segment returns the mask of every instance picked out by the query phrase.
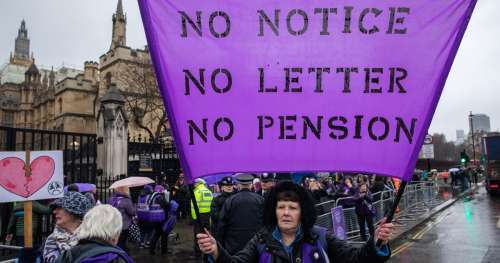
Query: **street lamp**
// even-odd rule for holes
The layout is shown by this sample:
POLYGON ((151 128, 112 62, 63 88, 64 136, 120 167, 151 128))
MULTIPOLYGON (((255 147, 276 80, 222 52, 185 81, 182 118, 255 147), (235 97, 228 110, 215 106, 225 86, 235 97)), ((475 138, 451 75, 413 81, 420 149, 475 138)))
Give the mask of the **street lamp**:
POLYGON ((475 164, 475 139, 474 134, 473 117, 474 115, 471 110, 469 116, 470 126, 472 142, 473 157, 473 161, 475 164))

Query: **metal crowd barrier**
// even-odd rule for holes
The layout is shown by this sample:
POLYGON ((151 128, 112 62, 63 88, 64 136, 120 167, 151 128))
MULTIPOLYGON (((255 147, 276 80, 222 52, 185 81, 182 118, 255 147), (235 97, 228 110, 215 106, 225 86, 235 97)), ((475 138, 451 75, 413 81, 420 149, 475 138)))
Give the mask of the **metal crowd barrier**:
MULTIPOLYGON (((396 220, 400 223, 415 220, 413 217, 421 214, 431 208, 442 202, 438 199, 439 189, 439 184, 434 181, 425 181, 423 182, 413 182, 407 186, 404 194, 399 204, 396 216, 396 220)), ((374 225, 378 224, 384 217, 391 207, 394 200, 395 194, 393 190, 373 193, 372 196, 378 197, 377 200, 373 200, 372 204, 376 211, 374 218, 374 225)), ((332 229, 332 224, 331 209, 338 206, 343 203, 347 203, 355 198, 351 197, 346 197, 321 203, 316 205, 317 211, 324 211, 317 218, 316 224, 325 228, 332 229)), ((345 228, 348 238, 354 238, 358 236, 359 232, 359 226, 355 207, 343 208, 344 216, 345 228)))
POLYGON ((17 259, 16 258, 8 259, 3 259, 1 258, 10 257, 8 258, 13 257, 19 253, 17 252, 23 249, 23 247, 7 245, 1 245, 0 243, 0 263, 12 263, 16 262, 17 259))

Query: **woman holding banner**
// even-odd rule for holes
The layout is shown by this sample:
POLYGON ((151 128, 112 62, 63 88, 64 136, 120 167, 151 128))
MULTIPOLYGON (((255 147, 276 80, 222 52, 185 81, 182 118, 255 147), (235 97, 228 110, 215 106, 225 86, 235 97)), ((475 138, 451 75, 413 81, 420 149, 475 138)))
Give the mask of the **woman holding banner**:
POLYGON ((245 263, 250 262, 270 262, 281 263, 304 262, 333 262, 337 263, 348 262, 386 262, 390 256, 390 250, 387 243, 393 231, 393 225, 382 223, 376 231, 374 236, 360 248, 355 248, 343 241, 337 239, 324 229, 314 226, 316 219, 316 213, 314 207, 314 202, 305 189, 291 182, 282 182, 272 189, 265 203, 264 220, 264 228, 255 235, 240 252, 232 256, 206 231, 197 235, 198 244, 202 252, 210 255, 214 261, 219 262, 245 263), (374 240, 382 240, 381 248, 376 248, 374 240))

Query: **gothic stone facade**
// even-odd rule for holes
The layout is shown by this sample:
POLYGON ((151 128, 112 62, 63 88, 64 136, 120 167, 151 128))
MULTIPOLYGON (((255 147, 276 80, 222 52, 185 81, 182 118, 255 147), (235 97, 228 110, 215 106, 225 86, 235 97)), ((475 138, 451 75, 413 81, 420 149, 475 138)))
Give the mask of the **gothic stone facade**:
MULTIPOLYGON (((137 113, 137 105, 132 105, 134 98, 144 93, 138 86, 147 83, 149 89, 154 90, 152 99, 141 104, 157 104, 162 106, 139 114, 126 114, 133 118, 128 123, 128 129, 131 136, 149 137, 149 133, 144 127, 154 132, 159 123, 164 123, 159 116, 164 112, 162 102, 158 92, 156 83, 153 74, 150 82, 127 78, 131 72, 153 72, 148 49, 132 49, 126 45, 126 17, 123 11, 122 1, 118 0, 116 12, 112 17, 113 31, 110 49, 100 57, 99 63, 90 61, 84 62, 84 71, 65 67, 55 70, 41 69, 37 68, 33 55, 29 56, 29 42, 27 29, 24 20, 21 25, 16 40, 14 52, 9 61, 0 71, 0 126, 6 126, 86 133, 96 133, 96 119, 100 106, 100 100, 106 93, 111 84, 115 84, 124 94, 130 103, 125 106, 128 112, 137 113), (140 115, 141 119, 137 120, 136 115, 140 115)), ((164 124, 164 130, 168 130, 168 124, 164 124)))

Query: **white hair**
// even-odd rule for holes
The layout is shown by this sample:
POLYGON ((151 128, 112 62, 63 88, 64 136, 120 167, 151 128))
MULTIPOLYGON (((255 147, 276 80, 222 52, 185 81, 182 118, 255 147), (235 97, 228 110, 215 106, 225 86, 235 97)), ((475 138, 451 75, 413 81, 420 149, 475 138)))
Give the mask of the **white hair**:
POLYGON ((111 243, 118 239, 122 230, 122 218, 121 213, 117 209, 110 205, 98 205, 88 211, 84 217, 82 223, 79 227, 77 231, 77 235, 78 239, 97 239, 111 243))

